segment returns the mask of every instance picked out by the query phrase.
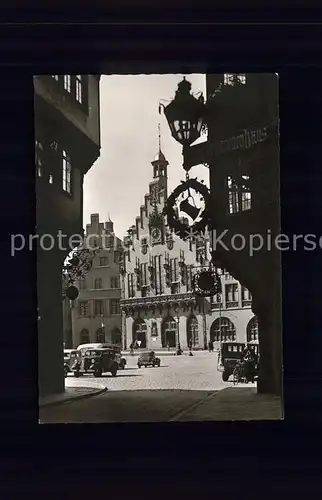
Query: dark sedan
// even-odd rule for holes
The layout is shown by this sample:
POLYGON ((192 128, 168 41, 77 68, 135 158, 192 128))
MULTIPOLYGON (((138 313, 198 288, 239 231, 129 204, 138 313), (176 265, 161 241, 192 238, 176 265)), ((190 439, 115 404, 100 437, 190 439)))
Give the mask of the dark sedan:
POLYGON ((156 367, 154 366, 160 367, 161 360, 155 355, 154 351, 149 351, 141 353, 138 359, 137 365, 140 369, 143 366, 147 367, 149 366, 156 367))

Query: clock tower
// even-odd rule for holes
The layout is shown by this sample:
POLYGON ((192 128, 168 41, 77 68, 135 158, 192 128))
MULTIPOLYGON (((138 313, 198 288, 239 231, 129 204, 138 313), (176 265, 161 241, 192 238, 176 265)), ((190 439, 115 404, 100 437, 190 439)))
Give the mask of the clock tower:
POLYGON ((149 218, 149 226, 151 245, 164 244, 164 219, 162 212, 167 196, 167 169, 168 163, 161 150, 160 149, 155 159, 152 163, 153 169, 153 180, 150 184, 150 204, 153 208, 149 218))
POLYGON ((150 203, 153 208, 149 218, 149 228, 151 245, 164 244, 164 219, 162 212, 167 196, 167 167, 169 164, 161 150, 160 139, 160 130, 159 132, 159 150, 157 156, 151 163, 153 167, 153 180, 150 184, 150 203))

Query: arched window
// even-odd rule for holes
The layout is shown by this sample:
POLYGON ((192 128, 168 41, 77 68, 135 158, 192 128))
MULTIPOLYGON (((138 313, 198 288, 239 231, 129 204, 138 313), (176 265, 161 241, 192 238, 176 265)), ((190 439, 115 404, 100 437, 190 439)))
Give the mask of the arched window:
POLYGON ((191 315, 187 322, 187 345, 189 346, 190 342, 192 346, 192 348, 199 347, 198 323, 198 321, 196 317, 191 315))
POLYGON ((162 324, 161 333, 161 339, 162 347, 176 347, 177 341, 177 324, 173 317, 169 316, 165 318, 162 324))
POLYGON ((83 329, 80 333, 80 344, 83 344, 90 343, 89 331, 87 329, 83 329))
POLYGON ((147 326, 145 322, 142 318, 138 318, 134 321, 133 325, 132 334, 133 343, 140 342, 142 343, 137 345, 141 348, 146 348, 147 344, 146 333, 147 335, 147 326))
POLYGON ((96 342, 99 343, 105 343, 105 334, 102 328, 98 328, 96 332, 96 342))
POLYGON ((212 323, 210 331, 210 339, 215 342, 226 341, 232 341, 232 342, 236 341, 236 330, 235 326, 231 321, 231 320, 225 317, 221 317, 223 318, 218 318, 212 323))
POLYGON ((97 289, 102 289, 102 279, 100 278, 95 278, 94 283, 94 288, 97 289))
POLYGON ((121 347, 122 343, 122 337, 121 332, 118 328, 114 328, 112 331, 111 336, 111 340, 113 344, 120 345, 121 347))
POLYGON ((258 342, 259 338, 258 331, 258 321, 256 316, 254 316, 249 322, 247 326, 247 342, 258 342))

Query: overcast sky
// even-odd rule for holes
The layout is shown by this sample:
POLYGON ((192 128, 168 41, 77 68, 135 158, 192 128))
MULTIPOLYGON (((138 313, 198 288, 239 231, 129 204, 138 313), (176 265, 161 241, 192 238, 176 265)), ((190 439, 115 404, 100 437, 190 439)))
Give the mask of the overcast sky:
MULTIPOLYGON (((161 149, 169 163, 168 170, 169 194, 186 177, 182 165, 182 146, 172 138, 164 114, 159 115, 158 106, 161 99, 172 101, 179 82, 184 75, 176 75, 125 75, 102 76, 100 83, 101 128, 101 152, 100 157, 85 176, 84 185, 84 227, 89 222, 91 213, 100 213, 100 221, 106 221, 109 214, 114 223, 115 234, 122 239, 128 228, 135 223, 135 217, 139 215, 141 206, 144 202, 144 195, 149 192, 149 183, 152 179, 152 163, 158 151, 158 122, 161 126, 161 149)), ((192 83, 192 93, 202 91, 205 97, 205 75, 187 75, 187 80, 192 83)), ((199 166, 191 169, 190 175, 204 180, 209 185, 208 167, 199 166)), ((205 140, 205 136, 200 139, 205 140)))

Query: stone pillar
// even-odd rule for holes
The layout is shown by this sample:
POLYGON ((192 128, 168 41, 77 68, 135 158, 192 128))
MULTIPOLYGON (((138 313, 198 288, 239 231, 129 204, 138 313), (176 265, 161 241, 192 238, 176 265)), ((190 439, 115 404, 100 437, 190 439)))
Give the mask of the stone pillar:
POLYGON ((259 375, 257 387, 259 393, 268 393, 282 396, 282 370, 282 346, 280 309, 277 298, 275 296, 275 304, 273 299, 268 307, 268 301, 260 306, 252 308, 258 319, 259 331, 259 347, 260 351, 259 370, 259 375))
POLYGON ((187 318, 184 314, 180 313, 182 314, 179 317, 179 341, 182 349, 187 347, 187 318))
POLYGON ((62 286, 62 258, 55 249, 48 251, 38 249, 37 260, 37 288, 39 316, 38 323, 38 382, 39 396, 41 397, 64 391, 63 350, 63 309, 62 286))

